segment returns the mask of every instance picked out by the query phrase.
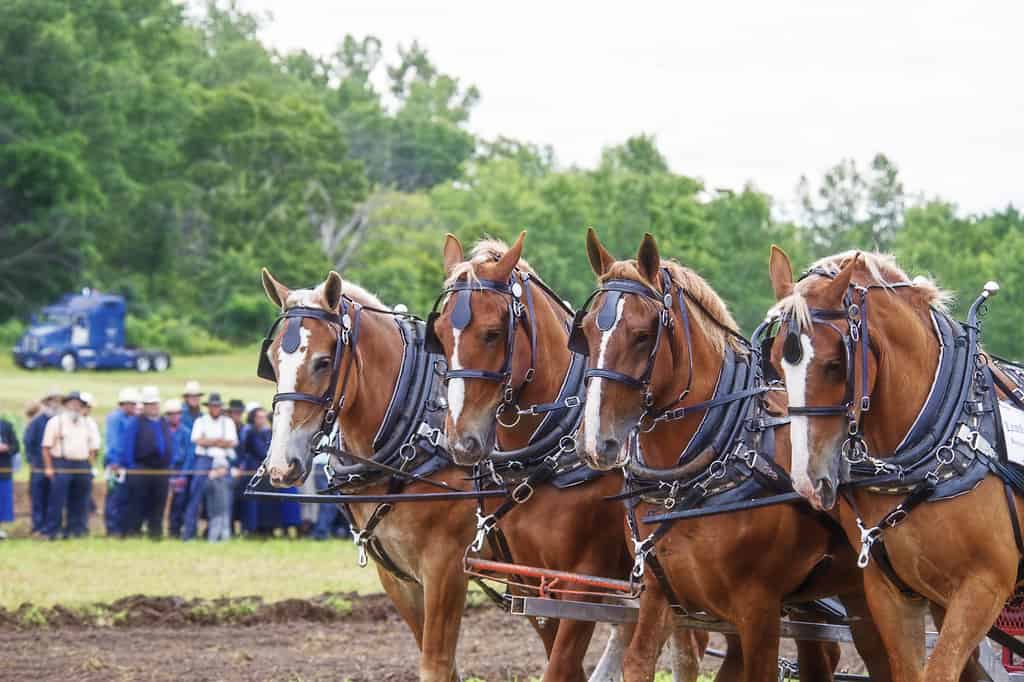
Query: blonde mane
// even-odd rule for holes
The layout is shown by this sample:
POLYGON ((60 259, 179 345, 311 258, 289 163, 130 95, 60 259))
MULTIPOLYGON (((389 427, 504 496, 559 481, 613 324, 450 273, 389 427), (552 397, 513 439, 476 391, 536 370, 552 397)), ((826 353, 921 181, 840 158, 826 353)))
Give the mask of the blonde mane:
MULTIPOLYGON (((492 238, 484 238, 475 243, 471 251, 469 259, 453 267, 444 282, 446 288, 463 277, 472 283, 479 280, 476 270, 477 266, 491 262, 497 262, 510 249, 504 241, 492 238)), ((520 258, 517 268, 522 271, 530 273, 534 277, 540 278, 524 258, 520 258)))
MULTIPOLYGON (((890 254, 850 250, 819 259, 810 265, 809 270, 820 270, 836 276, 851 260, 859 255, 862 268, 867 272, 869 281, 860 283, 880 285, 889 292, 893 291, 892 284, 911 282, 927 305, 946 313, 954 297, 951 293, 942 289, 930 277, 920 276, 912 278, 897 264, 895 257, 890 254)), ((792 293, 778 302, 769 313, 769 317, 794 316, 801 328, 805 330, 811 328, 811 315, 805 294, 818 282, 812 275, 796 283, 792 293)))
MULTIPOLYGON (((691 319, 709 341, 717 353, 723 353, 727 346, 738 354, 744 355, 749 351, 738 337, 725 330, 727 329, 739 334, 737 324, 725 303, 704 278, 691 269, 671 260, 662 260, 662 266, 668 269, 673 282, 684 290, 698 302, 700 306, 691 306, 691 319)), ((616 262, 598 280, 602 283, 612 279, 632 279, 640 281, 657 290, 661 286, 647 280, 639 271, 634 260, 616 262)))
MULTIPOLYGON (((310 307, 326 310, 323 292, 323 282, 313 289, 295 289, 290 292, 284 305, 285 310, 297 307, 310 307)), ((379 298, 362 287, 349 281, 342 279, 342 293, 358 303, 366 306, 382 308, 388 308, 379 298)))

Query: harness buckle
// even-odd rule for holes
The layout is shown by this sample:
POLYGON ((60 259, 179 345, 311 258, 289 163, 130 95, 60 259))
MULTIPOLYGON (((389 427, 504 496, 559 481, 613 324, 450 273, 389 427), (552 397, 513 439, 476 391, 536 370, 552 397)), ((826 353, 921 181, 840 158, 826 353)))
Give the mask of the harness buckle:
POLYGON ((329 409, 325 412, 324 419, 324 424, 331 425, 335 422, 337 415, 334 409, 329 409))
POLYGON ((901 504, 891 511, 883 520, 884 524, 890 528, 894 528, 906 520, 909 514, 907 510, 901 504))
POLYGON ((525 372, 524 381, 526 383, 531 383, 535 375, 535 368, 531 367, 525 372))
POLYGON ((631 573, 631 577, 637 580, 643 579, 645 566, 647 556, 653 547, 653 543, 650 543, 651 535, 640 541, 636 537, 632 538, 634 546, 634 565, 631 573))
POLYGON ((870 411, 871 403, 871 395, 866 395, 861 397, 861 402, 860 409, 862 413, 870 411))
POLYGON ((531 498, 534 492, 534 489, 527 479, 525 480, 517 486, 512 491, 510 495, 513 501, 519 504, 523 504, 531 498))
POLYGON ((573 395, 567 397, 564 402, 565 408, 571 409, 579 406, 583 403, 580 397, 581 396, 573 395))
POLYGON ((870 561, 870 551, 872 546, 881 538, 882 528, 878 526, 874 526, 870 528, 865 528, 861 519, 857 517, 856 522, 860 531, 861 547, 858 557, 857 566, 862 569, 866 568, 870 561))
POLYGON ((482 548, 484 540, 486 537, 496 525, 497 521, 492 513, 485 516, 481 515, 479 510, 476 511, 477 525, 477 529, 475 537, 470 547, 472 551, 479 552, 482 548))
POLYGON ((351 529, 352 539, 358 550, 358 554, 357 563, 360 568, 365 568, 368 564, 368 559, 365 547, 371 537, 366 530, 359 530, 351 529))

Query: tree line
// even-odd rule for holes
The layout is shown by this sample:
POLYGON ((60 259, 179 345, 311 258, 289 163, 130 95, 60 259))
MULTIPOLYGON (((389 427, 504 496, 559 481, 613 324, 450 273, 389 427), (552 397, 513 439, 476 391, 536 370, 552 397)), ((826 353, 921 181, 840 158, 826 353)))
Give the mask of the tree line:
POLYGON ((866 168, 844 159, 818 179, 801 181, 796 210, 784 217, 779 205, 752 184, 737 191, 717 190, 669 166, 653 138, 636 134, 605 150, 595 168, 563 167, 549 148, 510 138, 482 139, 468 125, 482 93, 456 76, 442 72, 419 43, 399 46, 390 60, 378 38, 345 36, 331 55, 275 51, 259 41, 260 20, 226 3, 210 3, 194 18, 174 0, 8 0, 0 5, 0 337, 9 342, 29 313, 63 293, 86 286, 122 293, 130 300, 130 340, 183 352, 213 351, 257 339, 273 313, 260 291, 258 271, 264 265, 293 287, 319 282, 329 268, 420 314, 432 303, 443 277, 440 250, 445 231, 470 242, 483 234, 508 239, 528 228, 526 255, 546 280, 568 300, 580 303, 594 285, 582 245, 585 226, 593 225, 614 254, 629 256, 646 230, 657 235, 662 251, 702 273, 726 299, 746 331, 751 331, 772 303, 766 264, 769 244, 780 243, 799 264, 848 247, 893 251, 909 271, 931 274, 968 303, 987 279, 998 279, 1004 289, 986 323, 986 341, 996 352, 1024 357, 1024 344, 1014 332, 1024 321, 1024 285, 1017 265, 1024 256, 1024 219, 1015 207, 965 217, 951 201, 908 196, 893 162, 879 153, 866 168))

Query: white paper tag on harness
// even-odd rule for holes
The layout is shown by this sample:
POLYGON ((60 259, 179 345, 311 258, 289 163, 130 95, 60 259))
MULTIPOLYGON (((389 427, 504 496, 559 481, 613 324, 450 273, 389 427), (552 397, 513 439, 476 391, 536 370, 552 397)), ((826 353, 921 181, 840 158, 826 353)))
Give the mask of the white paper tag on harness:
POLYGON ((999 401, 1000 413, 1007 451, 1007 456, 1010 461, 1024 466, 1024 412, 1006 401, 999 401))

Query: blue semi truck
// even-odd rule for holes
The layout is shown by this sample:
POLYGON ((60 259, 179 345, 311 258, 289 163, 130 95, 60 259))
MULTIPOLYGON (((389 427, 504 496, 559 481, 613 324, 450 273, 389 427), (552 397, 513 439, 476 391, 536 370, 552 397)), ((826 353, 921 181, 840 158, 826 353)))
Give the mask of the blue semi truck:
POLYGON ((130 348, 125 343, 125 301, 122 296, 103 294, 86 289, 79 294, 68 294, 33 317, 31 325, 13 349, 15 363, 22 368, 58 367, 68 372, 84 369, 134 369, 141 372, 152 371, 164 371, 170 367, 171 357, 167 352, 130 348))

